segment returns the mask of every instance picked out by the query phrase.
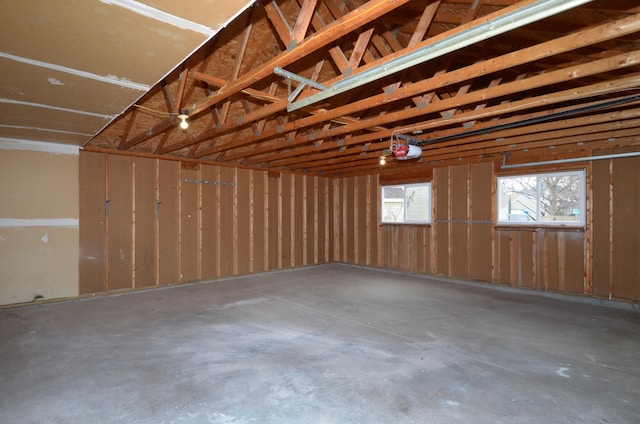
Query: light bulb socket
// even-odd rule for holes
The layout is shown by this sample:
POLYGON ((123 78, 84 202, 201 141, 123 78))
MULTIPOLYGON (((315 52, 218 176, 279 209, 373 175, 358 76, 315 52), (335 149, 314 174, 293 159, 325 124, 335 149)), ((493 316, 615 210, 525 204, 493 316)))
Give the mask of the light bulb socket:
POLYGON ((179 116, 177 117, 181 120, 180 125, 180 127, 183 129, 187 129, 189 125, 187 121, 188 115, 184 114, 177 115, 179 116))

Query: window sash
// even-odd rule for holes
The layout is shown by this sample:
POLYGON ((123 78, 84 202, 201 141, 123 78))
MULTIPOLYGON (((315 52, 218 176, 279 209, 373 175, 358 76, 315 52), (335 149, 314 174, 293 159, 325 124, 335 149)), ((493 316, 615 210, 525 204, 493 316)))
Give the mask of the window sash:
POLYGON ((427 224, 431 222, 431 183, 427 182, 428 183, 388 185, 381 188, 381 219, 382 223, 388 223, 427 224), (395 189, 403 189, 402 197, 385 197, 385 188, 395 189), (420 211, 424 211, 424 217, 420 219, 414 214, 420 211), (413 188, 417 190, 410 190, 413 188))
POLYGON ((498 177, 497 181, 498 197, 497 195, 498 211, 497 224, 527 226, 585 226, 586 201, 585 170, 549 173, 540 173, 498 177), (504 190, 506 183, 516 187, 519 183, 521 190, 504 190), (546 181, 553 181, 554 187, 545 187, 546 181), (569 190, 569 196, 562 197, 565 190, 569 190), (535 180, 535 199, 533 195, 534 185, 531 180, 535 180), (577 181, 570 181, 577 176, 577 181), (564 179, 566 184, 560 184, 564 179), (567 178, 571 184, 566 183, 567 178), (575 189, 570 188, 575 184, 575 189), (557 188, 558 192, 554 192, 557 188))

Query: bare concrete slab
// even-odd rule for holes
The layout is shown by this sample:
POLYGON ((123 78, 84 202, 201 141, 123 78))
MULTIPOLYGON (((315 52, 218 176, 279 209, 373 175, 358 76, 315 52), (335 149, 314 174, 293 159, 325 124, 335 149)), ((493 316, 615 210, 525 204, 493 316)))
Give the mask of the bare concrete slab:
POLYGON ((640 313, 432 280, 335 264, 229 280, 91 299, 0 310, 0 423, 523 423, 638 423, 640 415, 640 313))

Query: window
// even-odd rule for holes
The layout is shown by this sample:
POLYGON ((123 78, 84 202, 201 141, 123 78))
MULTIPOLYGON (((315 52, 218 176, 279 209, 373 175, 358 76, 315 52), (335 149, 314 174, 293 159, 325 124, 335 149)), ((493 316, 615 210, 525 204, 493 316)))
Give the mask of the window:
POLYGON ((382 187, 382 223, 416 223, 423 224, 431 222, 431 183, 421 183, 419 184, 391 185, 382 187))
POLYGON ((585 222, 585 171, 574 171, 502 177, 498 177, 498 224, 521 225, 531 225, 540 226, 544 225, 557 226, 567 225, 574 226, 583 226, 585 222))

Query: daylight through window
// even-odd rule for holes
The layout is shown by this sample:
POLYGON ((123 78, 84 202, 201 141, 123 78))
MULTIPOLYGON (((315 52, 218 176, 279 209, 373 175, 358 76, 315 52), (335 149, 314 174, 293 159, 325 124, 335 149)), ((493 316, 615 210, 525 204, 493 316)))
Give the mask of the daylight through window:
POLYGON ((418 223, 422 224, 431 222, 431 183, 421 183, 417 184, 411 184, 384 186, 382 188, 382 223, 418 223))
POLYGON ((585 221, 585 171, 573 171, 571 172, 562 172, 524 175, 504 177, 498 177, 498 224, 521 225, 562 225, 583 226, 585 221))

